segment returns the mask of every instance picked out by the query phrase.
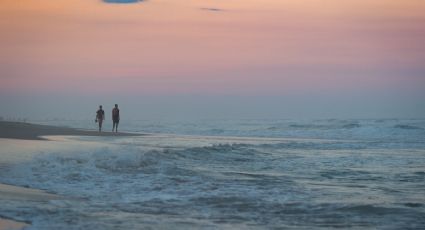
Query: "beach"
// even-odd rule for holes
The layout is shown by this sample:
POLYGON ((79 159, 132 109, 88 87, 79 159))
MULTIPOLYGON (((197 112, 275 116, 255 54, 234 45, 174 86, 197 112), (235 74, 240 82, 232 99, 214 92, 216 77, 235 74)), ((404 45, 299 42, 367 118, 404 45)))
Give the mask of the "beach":
MULTIPOLYGON (((95 130, 87 130, 75 129, 67 127, 63 127, 43 125, 20 122, 16 122, 0 121, 0 138, 23 140, 38 140, 43 141, 48 140, 47 136, 59 135, 60 136, 91 136, 114 137, 118 137, 139 136, 143 134, 129 133, 125 133, 99 132, 95 130)), ((41 190, 27 188, 18 186, 14 186, 0 183, 0 198, 7 200, 19 200, 26 201, 47 202, 51 200, 63 199, 64 198, 41 190)), ((0 217, 0 230, 5 230, 22 229, 28 226, 28 223, 5 219, 0 217)), ((5 157, 3 154, 3 159, 0 163, 5 161, 5 157)))
POLYGON ((421 229, 425 224, 422 217, 425 213, 424 180, 425 154, 425 120, 331 120, 237 120, 155 123, 148 121, 128 121, 120 127, 127 132, 120 136, 100 135, 95 131, 85 130, 90 121, 56 122, 53 127, 51 121, 39 124, 5 123, 9 130, 6 138, 0 138, 0 218, 0 226, 13 226, 12 229, 103 229, 267 229, 281 228, 298 229, 326 229, 333 228, 356 229, 421 229))
MULTIPOLYGON (((45 192, 41 190, 33 189, 22 187, 3 184, 0 184, 0 198, 6 200, 34 201, 39 202, 46 202, 52 200, 64 199, 63 198, 54 194, 50 194, 45 192)), ((1 218, 0 216, 0 230, 10 230, 23 229, 29 226, 28 223, 7 219, 1 218)))
POLYGON ((0 218, 0 230, 14 230, 23 229, 29 225, 23 222, 20 222, 7 219, 0 218))
POLYGON ((124 133, 120 132, 116 133, 112 132, 99 132, 96 130, 87 130, 77 129, 66 127, 61 127, 45 125, 33 124, 20 122, 16 122, 0 121, 0 138, 7 138, 29 140, 43 140, 47 139, 42 136, 60 135, 73 136, 121 136, 119 137, 128 136, 138 136, 142 134, 130 133, 124 133))
POLYGON ((425 0, 343 0, 194 1, 118 0, 4 0, 0 9, 0 131, 0 230, 131 230, 136 229, 187 230, 263 230, 394 229, 425 230, 425 0))

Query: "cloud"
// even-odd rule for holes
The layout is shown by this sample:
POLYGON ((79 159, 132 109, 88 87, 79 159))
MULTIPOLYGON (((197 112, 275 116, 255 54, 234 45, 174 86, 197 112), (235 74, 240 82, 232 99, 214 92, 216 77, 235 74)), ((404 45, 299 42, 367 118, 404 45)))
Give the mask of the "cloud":
POLYGON ((223 11, 225 10, 218 8, 214 8, 204 7, 199 9, 209 11, 218 12, 223 11))
POLYGON ((144 0, 101 0, 105 3, 113 3, 124 4, 133 3, 137 3, 142 1, 144 0))

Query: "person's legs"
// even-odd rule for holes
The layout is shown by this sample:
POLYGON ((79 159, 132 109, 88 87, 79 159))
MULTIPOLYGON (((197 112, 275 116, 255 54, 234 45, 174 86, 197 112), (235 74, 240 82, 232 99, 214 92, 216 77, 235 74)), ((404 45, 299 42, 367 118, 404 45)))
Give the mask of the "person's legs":
POLYGON ((118 121, 115 121, 114 119, 113 123, 113 127, 112 131, 114 131, 115 128, 115 132, 117 132, 118 126, 118 121))
POLYGON ((98 121, 99 125, 99 132, 101 132, 102 124, 102 120, 100 120, 98 121))

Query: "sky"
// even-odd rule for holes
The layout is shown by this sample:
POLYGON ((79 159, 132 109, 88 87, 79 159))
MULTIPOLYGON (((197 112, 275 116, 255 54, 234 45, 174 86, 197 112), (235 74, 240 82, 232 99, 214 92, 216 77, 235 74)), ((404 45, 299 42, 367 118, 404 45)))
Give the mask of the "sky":
POLYGON ((135 119, 258 118, 272 119, 287 118, 425 118, 425 0, 196 0, 142 0, 2 0, 0 7, 0 116, 34 119, 64 118, 69 119, 91 119, 99 103, 109 110, 117 102, 123 113, 135 119))

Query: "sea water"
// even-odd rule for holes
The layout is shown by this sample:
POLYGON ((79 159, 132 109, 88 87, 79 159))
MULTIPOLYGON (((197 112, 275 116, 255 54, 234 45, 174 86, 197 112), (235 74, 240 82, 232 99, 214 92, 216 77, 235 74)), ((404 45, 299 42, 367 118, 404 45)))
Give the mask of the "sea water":
MULTIPOLYGON (((63 199, 44 202, 0 199, 0 216, 31 222, 31 229, 287 229, 321 229, 338 228, 367 229, 425 229, 425 120, 331 120, 214 120, 186 122, 121 121, 120 130, 152 134, 138 137, 59 137, 47 142, 56 148, 44 148, 37 146, 30 150, 16 148, 12 151, 32 151, 32 157, 0 167, 0 182, 44 190, 65 197, 63 199)), ((96 125, 86 121, 50 121, 44 123, 84 128, 96 125)), ((2 148, 0 153, 4 154, 12 148, 2 148)))

